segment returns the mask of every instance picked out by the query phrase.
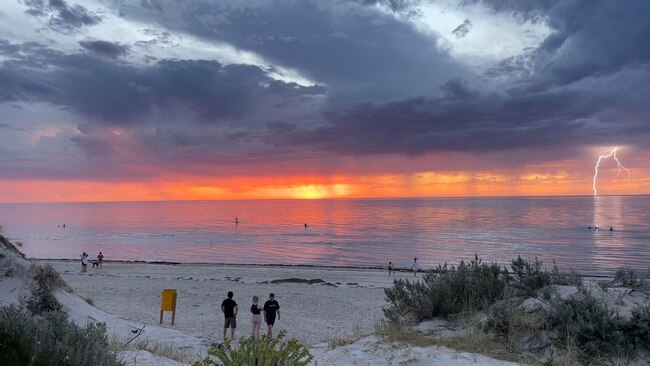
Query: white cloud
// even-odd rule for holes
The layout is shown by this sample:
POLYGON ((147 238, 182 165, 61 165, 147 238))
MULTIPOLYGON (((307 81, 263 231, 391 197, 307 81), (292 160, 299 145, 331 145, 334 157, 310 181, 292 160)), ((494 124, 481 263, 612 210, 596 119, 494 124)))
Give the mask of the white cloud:
POLYGON ((64 34, 48 29, 44 21, 35 17, 25 14, 26 7, 18 2, 3 2, 0 8, 5 15, 0 23, 0 37, 16 43, 29 42, 47 43, 51 48, 68 53, 76 52, 81 49, 79 42, 88 38, 119 43, 130 46, 130 53, 123 59, 133 65, 143 65, 153 57, 160 59, 168 59, 189 60, 196 59, 217 61, 223 64, 244 64, 258 66, 268 72, 269 77, 286 82, 293 82, 307 87, 317 83, 302 75, 298 71, 268 62, 262 57, 252 52, 240 50, 225 42, 207 41, 183 32, 168 30, 156 24, 143 23, 125 19, 98 1, 90 0, 80 4, 92 11, 102 15, 103 20, 98 24, 88 27, 80 33, 64 34), (150 42, 164 37, 165 42, 150 42))
POLYGON ((544 23, 521 22, 506 14, 495 14, 481 5, 465 6, 458 6, 458 1, 448 0, 428 3, 419 8, 423 16, 413 19, 414 24, 421 32, 437 36, 442 47, 446 48, 452 57, 478 70, 482 70, 508 57, 518 55, 528 48, 536 47, 552 32, 544 23), (471 29, 464 37, 458 38, 452 32, 468 18, 472 25, 471 29))

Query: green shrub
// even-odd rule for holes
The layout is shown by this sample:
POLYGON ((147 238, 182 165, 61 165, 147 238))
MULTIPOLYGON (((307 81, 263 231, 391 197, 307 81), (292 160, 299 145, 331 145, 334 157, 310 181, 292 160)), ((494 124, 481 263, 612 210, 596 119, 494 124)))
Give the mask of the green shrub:
POLYGON ((583 278, 573 269, 568 272, 561 272, 557 265, 558 264, 553 260, 553 269, 551 273, 551 280, 552 284, 557 285, 568 285, 575 286, 582 289, 583 283, 583 278))
POLYGON ((64 281, 51 265, 48 264, 43 266, 33 266, 35 274, 34 275, 35 285, 32 289, 32 295, 25 303, 26 308, 34 314, 40 314, 45 312, 60 311, 62 308, 52 293, 55 288, 67 287, 64 281))
POLYGON ((632 316, 627 326, 626 332, 632 339, 635 345, 641 345, 647 349, 645 350, 650 350, 650 304, 646 304, 645 306, 638 307, 632 311, 632 316))
POLYGON ((251 365, 260 366, 306 366, 312 361, 313 357, 306 346, 294 339, 283 341, 284 337, 286 333, 282 330, 275 339, 270 339, 265 336, 259 339, 253 337, 243 338, 239 341, 238 348, 233 347, 230 340, 226 340, 221 348, 214 348, 208 351, 209 356, 202 361, 194 363, 194 366, 211 366, 215 365, 232 366, 247 366, 251 365))
POLYGON ((596 357, 606 357, 610 356, 625 358, 631 355, 636 347, 635 341, 626 331, 630 324, 612 312, 590 295, 586 295, 582 298, 574 298, 554 305, 553 326, 558 335, 558 339, 563 345, 572 344, 577 345, 584 359, 592 359, 596 357))
POLYGON ((383 309, 385 316, 393 322, 404 323, 411 323, 436 317, 444 317, 463 312, 469 312, 482 309, 489 304, 503 298, 505 289, 509 279, 509 274, 496 263, 484 263, 477 256, 468 263, 461 261, 457 267, 446 264, 437 267, 437 274, 431 273, 426 274, 420 282, 414 282, 398 279, 394 281, 393 287, 385 289, 386 298, 389 303, 388 307, 383 309))
POLYGON ((513 287, 518 295, 530 297, 531 296, 536 296, 539 290, 551 284, 551 274, 542 268, 542 262, 535 258, 534 262, 527 261, 518 256, 516 260, 512 260, 511 268, 513 275, 513 280, 510 285, 513 287))
POLYGON ((37 316, 33 316, 26 310, 14 306, 0 307, 0 365, 43 366, 47 365, 60 366, 112 366, 123 365, 117 359, 115 354, 107 350, 108 343, 104 324, 90 324, 82 329, 68 319, 67 313, 59 312, 47 312, 37 316))
POLYGON ((631 268, 622 267, 617 270, 613 283, 620 286, 630 288, 638 288, 643 287, 643 280, 638 278, 637 274, 631 268))

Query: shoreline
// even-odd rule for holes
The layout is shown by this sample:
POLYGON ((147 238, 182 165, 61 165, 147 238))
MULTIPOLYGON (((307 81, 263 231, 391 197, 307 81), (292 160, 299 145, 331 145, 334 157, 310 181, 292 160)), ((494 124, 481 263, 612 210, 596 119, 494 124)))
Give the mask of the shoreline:
MULTIPOLYGON (((292 269, 307 269, 355 271, 368 271, 387 272, 387 267, 370 266, 366 267, 360 266, 326 266, 303 264, 262 264, 240 263, 223 263, 201 262, 184 262, 162 261, 134 260, 104 260, 104 263, 127 264, 161 265, 168 266, 217 267, 229 267, 240 268, 242 267, 292 269)), ((612 270, 612 275, 604 275, 585 273, 576 271, 576 274, 586 279, 606 279, 614 276, 616 270, 612 270)), ((30 259, 47 262, 78 262, 80 259, 58 258, 42 258, 30 257, 30 259)), ((400 273, 412 273, 411 269, 406 267, 395 267, 392 271, 400 273)), ((437 269, 420 269, 417 274, 437 273, 437 269)), ((572 269, 566 270, 561 269, 561 273, 569 273, 572 269)), ((508 271, 511 275, 514 272, 508 271)))

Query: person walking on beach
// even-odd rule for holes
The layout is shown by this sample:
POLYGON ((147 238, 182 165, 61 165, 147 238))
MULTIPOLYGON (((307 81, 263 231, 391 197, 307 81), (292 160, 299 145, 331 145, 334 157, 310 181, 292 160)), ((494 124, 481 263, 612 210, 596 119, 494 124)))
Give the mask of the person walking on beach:
POLYGON ((236 316, 238 312, 238 308, 237 304, 233 299, 234 294, 231 290, 227 294, 227 298, 222 302, 221 309, 224 314, 225 321, 224 319, 223 339, 226 340, 227 330, 229 328, 231 328, 231 340, 234 340, 234 336, 236 327, 236 316))
POLYGON ((417 271, 421 269, 420 265, 417 261, 417 257, 416 259, 415 257, 411 265, 411 268, 413 271, 415 277, 417 273, 417 271))
POLYGON ((258 304, 259 300, 257 296, 253 296, 252 301, 251 309, 252 317, 252 337, 259 339, 260 335, 261 322, 262 318, 261 312, 263 308, 258 304))
POLYGON ((268 330, 267 335, 269 339, 272 339, 272 332, 273 328, 276 318, 276 312, 277 314, 277 319, 281 320, 280 307, 277 301, 275 300, 274 293, 270 293, 269 298, 265 303, 263 308, 264 314, 264 319, 268 326, 268 330))
POLYGON ((102 252, 99 252, 98 256, 97 257, 98 269, 101 269, 102 267, 104 256, 102 252))
POLYGON ((81 256, 82 272, 87 272, 88 258, 88 254, 85 252, 83 252, 81 256))
POLYGON ((393 272, 393 267, 394 267, 391 261, 389 261, 388 266, 388 275, 391 276, 391 275, 394 271, 393 272))

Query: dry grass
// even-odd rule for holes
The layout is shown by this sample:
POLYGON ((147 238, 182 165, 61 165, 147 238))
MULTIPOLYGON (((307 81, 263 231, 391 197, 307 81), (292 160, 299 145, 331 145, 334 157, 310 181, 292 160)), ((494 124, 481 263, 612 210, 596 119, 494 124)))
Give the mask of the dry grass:
POLYGON ((70 287, 67 284, 53 267, 49 263, 44 265, 34 265, 35 274, 34 275, 34 279, 41 288, 53 289, 62 288, 66 289, 70 287))
POLYGON ((376 334, 382 338, 385 342, 391 343, 395 343, 406 346, 426 347, 439 346, 443 346, 461 352, 475 353, 487 356, 496 359, 507 361, 534 364, 536 360, 527 354, 519 354, 512 351, 509 346, 499 339, 491 336, 481 331, 473 331, 461 336, 449 337, 445 338, 434 335, 426 335, 406 327, 402 327, 388 322, 385 322, 376 326, 376 334))
POLYGON ((342 346, 346 346, 351 344, 369 335, 368 333, 364 332, 357 323, 353 328, 353 333, 350 337, 344 338, 340 338, 338 337, 328 340, 328 344, 331 349, 342 346))
POLYGON ((17 247, 4 237, 5 236, 0 235, 0 244, 2 245, 12 252, 13 252, 21 257, 21 258, 26 259, 25 255, 20 250, 16 248, 17 247))
POLYGON ((199 360, 199 357, 190 356, 177 346, 170 342, 152 342, 148 340, 135 340, 127 344, 129 340, 121 338, 115 334, 112 334, 109 338, 109 349, 116 352, 125 351, 135 351, 144 350, 161 357, 168 358, 182 363, 191 364, 199 360))

